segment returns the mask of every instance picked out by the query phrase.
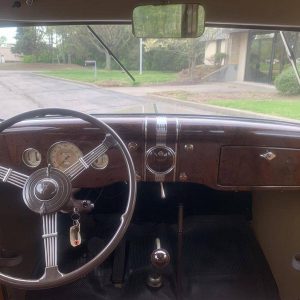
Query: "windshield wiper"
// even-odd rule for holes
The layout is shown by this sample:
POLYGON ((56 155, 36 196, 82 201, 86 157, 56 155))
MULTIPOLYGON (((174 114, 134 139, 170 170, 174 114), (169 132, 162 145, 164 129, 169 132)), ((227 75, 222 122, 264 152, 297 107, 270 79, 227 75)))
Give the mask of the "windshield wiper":
POLYGON ((87 25, 87 27, 90 32, 105 49, 114 59, 117 63, 126 73, 131 79, 134 83, 135 82, 135 78, 132 75, 126 68, 113 53, 104 42, 96 33, 91 27, 90 25, 87 25))
POLYGON ((297 66, 296 59, 292 48, 289 44, 283 31, 280 31, 280 35, 284 45, 287 56, 292 66, 297 79, 299 86, 300 84, 300 79, 299 72, 297 66))

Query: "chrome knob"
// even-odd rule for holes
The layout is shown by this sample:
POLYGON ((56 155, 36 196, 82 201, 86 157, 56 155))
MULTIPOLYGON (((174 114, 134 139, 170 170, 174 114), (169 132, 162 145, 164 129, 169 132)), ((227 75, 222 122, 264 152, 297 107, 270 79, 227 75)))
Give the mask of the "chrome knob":
POLYGON ((158 238, 155 240, 156 248, 152 253, 151 256, 151 264, 156 268, 161 269, 167 266, 170 262, 170 256, 167 250, 161 248, 160 243, 160 239, 158 238))
POLYGON ((194 145, 192 144, 185 144, 184 148, 186 152, 192 152, 194 149, 194 145))
POLYGON ((272 153, 274 152, 269 151, 263 154, 260 154, 260 158, 261 157, 269 161, 274 160, 272 159, 276 158, 276 154, 272 153))
POLYGON ((137 151, 138 149, 138 144, 134 142, 130 142, 129 141, 128 146, 129 151, 137 151))
POLYGON ((147 285, 152 288, 160 288, 162 285, 162 276, 158 274, 154 274, 150 276, 148 276, 147 281, 147 285))
POLYGON ((161 270, 169 265, 170 261, 170 256, 167 250, 163 249, 160 244, 160 239, 156 237, 155 244, 155 250, 152 252, 151 257, 151 263, 153 267, 153 269, 149 275, 147 279, 147 285, 152 288, 160 288, 163 284, 163 278, 161 270))
POLYGON ((151 264, 156 268, 161 269, 166 267, 170 262, 170 256, 167 250, 163 249, 157 249, 153 251, 151 255, 151 264))

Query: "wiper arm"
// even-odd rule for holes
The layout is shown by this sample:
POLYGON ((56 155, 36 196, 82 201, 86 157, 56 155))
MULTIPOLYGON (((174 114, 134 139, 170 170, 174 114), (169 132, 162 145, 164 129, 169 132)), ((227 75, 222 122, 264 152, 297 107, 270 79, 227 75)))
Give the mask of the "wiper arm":
POLYGON ((287 56, 292 66, 297 79, 299 86, 300 84, 300 78, 294 53, 292 49, 288 43, 285 35, 283 31, 280 31, 280 35, 284 45, 287 56))
POLYGON ((126 68, 113 53, 104 42, 96 33, 91 27, 90 25, 87 25, 87 27, 90 32, 98 41, 105 49, 114 59, 118 64, 126 73, 131 79, 134 83, 135 82, 135 78, 132 75, 126 68))

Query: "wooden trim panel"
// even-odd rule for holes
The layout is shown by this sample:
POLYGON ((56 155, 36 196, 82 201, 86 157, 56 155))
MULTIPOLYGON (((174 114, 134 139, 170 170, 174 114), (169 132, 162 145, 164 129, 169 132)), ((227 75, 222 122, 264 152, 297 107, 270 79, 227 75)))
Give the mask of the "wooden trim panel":
POLYGON ((300 149, 265 147, 226 146, 222 147, 220 161, 218 184, 225 186, 300 186, 300 149))
MULTIPOLYGON (((188 116, 127 115, 115 116, 109 115, 99 117, 114 129, 121 137, 127 145, 132 142, 137 146, 130 149, 138 176, 138 180, 149 181, 181 181, 198 183, 218 189, 229 190, 276 189, 298 189, 300 185, 300 159, 299 155, 300 145, 300 125, 278 122, 268 122, 244 119, 202 117, 188 116), (175 152, 175 168, 163 178, 157 178, 146 169, 146 151, 151 147, 157 144, 158 139, 157 126, 157 117, 164 117, 167 123, 167 130, 163 142, 175 152), (267 149, 277 150, 278 156, 271 164, 263 162, 257 156, 267 149)), ((0 135, 0 165, 13 168, 28 175, 34 171, 22 163, 22 154, 25 149, 32 147, 40 151, 42 155, 42 167, 47 166, 47 151, 53 143, 60 141, 69 141, 77 145, 85 154, 102 141, 105 133, 80 120, 68 118, 64 119, 50 118, 46 119, 22 122, 0 135)), ((126 180, 126 171, 121 155, 116 148, 108 151, 110 162, 108 167, 104 170, 89 169, 86 173, 78 178, 75 187, 100 187, 116 182, 126 180)))

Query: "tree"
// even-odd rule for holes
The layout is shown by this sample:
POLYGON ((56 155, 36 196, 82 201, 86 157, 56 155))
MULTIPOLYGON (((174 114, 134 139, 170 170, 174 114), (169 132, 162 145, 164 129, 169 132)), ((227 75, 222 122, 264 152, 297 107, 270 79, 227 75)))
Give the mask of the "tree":
POLYGON ((12 50, 13 53, 17 53, 26 55, 31 56, 33 61, 39 61, 41 57, 43 60, 49 60, 49 55, 51 48, 54 46, 47 44, 46 33, 46 27, 18 27, 17 30, 15 40, 16 38, 16 43, 12 50))
POLYGON ((5 43, 6 45, 7 39, 5 36, 0 36, 0 46, 4 45, 5 43))
MULTIPOLYGON (((59 58, 65 63, 82 63, 88 59, 98 60, 105 56, 105 68, 110 70, 112 66, 110 54, 106 50, 92 35, 88 30, 86 26, 58 26, 54 28, 55 32, 54 34, 56 42, 55 48, 57 49, 59 58)), ((111 49, 113 53, 118 54, 123 51, 128 41, 133 37, 130 31, 130 26, 110 25, 100 25, 92 27, 103 40, 106 45, 111 49)))
POLYGON ((63 63, 69 63, 67 64, 76 63, 81 63, 90 56, 89 40, 88 40, 86 28, 85 26, 58 26, 54 28, 55 32, 56 47, 58 52, 58 57, 60 57, 63 63))
POLYGON ((159 39, 149 39, 145 41, 145 50, 149 51, 156 48, 164 48, 168 51, 176 52, 179 53, 183 53, 187 57, 188 61, 188 66, 190 78, 193 79, 193 73, 199 59, 204 57, 206 46, 207 41, 214 39, 218 33, 218 29, 212 28, 207 28, 204 33, 200 38, 184 39, 167 39, 163 40, 159 39))
MULTIPOLYGON (((128 42, 133 37, 131 31, 131 26, 109 25, 97 25, 93 27, 94 31, 102 38, 104 42, 108 47, 114 54, 118 53, 128 42)), ((111 68, 111 57, 108 51, 100 45, 98 41, 96 41, 94 37, 88 34, 90 40, 97 49, 101 52, 105 54, 106 61, 105 65, 105 69, 110 70, 111 68)))
POLYGON ((12 50, 13 50, 14 53, 18 53, 26 55, 31 55, 37 52, 37 36, 36 27, 19 27, 17 28, 16 39, 16 43, 12 50))

